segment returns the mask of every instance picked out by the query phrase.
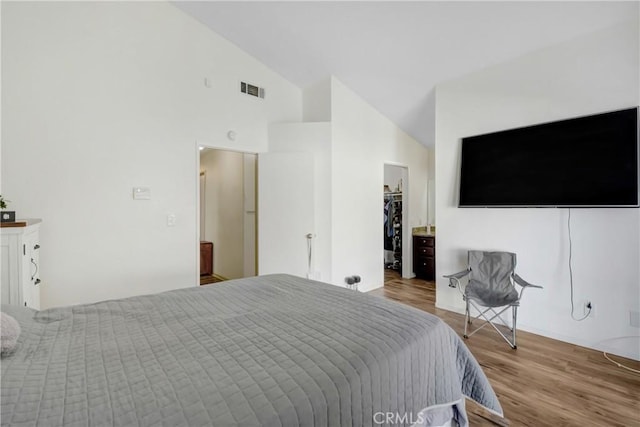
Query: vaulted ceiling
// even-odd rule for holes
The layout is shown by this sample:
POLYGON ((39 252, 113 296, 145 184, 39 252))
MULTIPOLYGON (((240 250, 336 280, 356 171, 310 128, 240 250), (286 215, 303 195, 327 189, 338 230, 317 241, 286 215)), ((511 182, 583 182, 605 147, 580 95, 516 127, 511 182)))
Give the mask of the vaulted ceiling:
POLYGON ((176 7, 191 15, 301 88, 308 86, 333 75, 417 140, 430 147, 434 142, 435 86, 442 82, 512 59, 532 51, 632 19, 638 21, 639 3, 635 1, 619 2, 554 2, 550 1, 532 2, 449 2, 442 1, 384 2, 216 2, 208 1, 186 2, 174 2, 176 7))

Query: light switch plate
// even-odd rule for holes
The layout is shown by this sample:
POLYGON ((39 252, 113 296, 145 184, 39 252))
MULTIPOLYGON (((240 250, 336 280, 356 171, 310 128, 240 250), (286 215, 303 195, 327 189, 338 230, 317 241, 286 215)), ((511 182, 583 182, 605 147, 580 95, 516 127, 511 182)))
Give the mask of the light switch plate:
POLYGON ((168 227, 172 227, 176 225, 176 215, 174 214, 168 214, 167 217, 167 225, 168 227))
POLYGON ((136 200, 150 200, 151 198, 151 189, 148 187, 134 187, 133 190, 133 199, 136 200))

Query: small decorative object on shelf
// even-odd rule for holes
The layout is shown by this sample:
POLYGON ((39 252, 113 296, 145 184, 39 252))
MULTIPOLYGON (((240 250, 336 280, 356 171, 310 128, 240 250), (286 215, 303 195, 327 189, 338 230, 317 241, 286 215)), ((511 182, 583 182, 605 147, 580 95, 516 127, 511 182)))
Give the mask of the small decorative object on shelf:
POLYGON ((8 202, 10 202, 11 201, 5 199, 1 194, 0 196, 0 222, 15 222, 15 211, 5 211, 8 202))

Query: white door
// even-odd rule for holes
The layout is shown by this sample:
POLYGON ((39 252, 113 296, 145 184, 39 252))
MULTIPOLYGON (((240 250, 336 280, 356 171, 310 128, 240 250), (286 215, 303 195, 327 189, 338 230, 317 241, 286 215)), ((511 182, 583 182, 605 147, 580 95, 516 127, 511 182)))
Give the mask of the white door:
POLYGON ((244 154, 243 159, 243 180, 244 200, 243 204, 244 220, 243 246, 244 258, 243 267, 244 277, 251 277, 256 275, 256 174, 257 156, 254 154, 244 154))
POLYGON ((201 171, 199 175, 199 202, 200 208, 199 214, 200 230, 199 241, 206 241, 205 235, 206 213, 206 171, 201 171))
POLYGON ((308 153, 265 153, 258 156, 258 257, 258 274, 286 273, 306 277, 309 270, 309 262, 307 244, 307 234, 314 233, 314 175, 313 156, 308 153))

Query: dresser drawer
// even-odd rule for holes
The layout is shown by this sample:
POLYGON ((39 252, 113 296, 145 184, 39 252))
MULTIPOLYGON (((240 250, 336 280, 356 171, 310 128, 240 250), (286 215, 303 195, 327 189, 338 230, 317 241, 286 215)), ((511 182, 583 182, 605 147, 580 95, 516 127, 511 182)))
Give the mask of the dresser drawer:
POLYGON ((416 237, 414 241, 417 247, 434 247, 435 245, 434 238, 432 237, 416 237))
POLYGON ((435 253, 435 251, 434 247, 430 247, 422 246, 421 247, 417 247, 415 248, 416 256, 426 256, 433 257, 435 253))
POLYGON ((424 270, 431 269, 431 271, 434 267, 435 262, 433 258, 418 258, 414 264, 414 269, 424 270))

